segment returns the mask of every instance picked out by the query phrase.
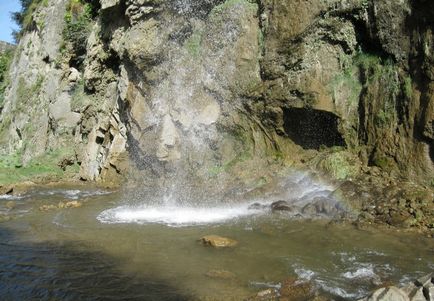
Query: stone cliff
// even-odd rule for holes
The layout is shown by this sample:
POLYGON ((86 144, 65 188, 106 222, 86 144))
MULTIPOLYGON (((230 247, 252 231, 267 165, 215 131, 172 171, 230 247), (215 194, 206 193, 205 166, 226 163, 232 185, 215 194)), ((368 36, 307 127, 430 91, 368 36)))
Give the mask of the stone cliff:
POLYGON ((9 72, 9 83, 0 117, 1 154, 19 168, 42 165, 48 160, 84 180, 116 182, 125 175, 148 182, 152 179, 173 176, 177 182, 194 175, 199 182, 210 179, 226 180, 225 173, 242 182, 251 175, 257 179, 263 177, 270 165, 309 166, 324 171, 339 180, 353 179, 365 173, 402 180, 408 179, 427 186, 434 184, 434 55, 433 36, 434 4, 427 0, 306 0, 208 0, 204 1, 124 0, 48 0, 39 4, 33 13, 32 23, 22 36, 9 72))

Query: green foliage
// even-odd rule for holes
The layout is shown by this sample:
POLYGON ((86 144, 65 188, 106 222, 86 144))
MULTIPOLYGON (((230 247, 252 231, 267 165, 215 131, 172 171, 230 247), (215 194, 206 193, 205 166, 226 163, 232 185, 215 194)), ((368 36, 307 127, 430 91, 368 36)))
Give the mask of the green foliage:
MULTIPOLYGON (((68 43, 70 46, 69 48, 73 51, 72 56, 72 60, 75 61, 76 65, 81 65, 82 62, 86 53, 86 45, 88 37, 91 31, 92 22, 93 8, 90 4, 86 3, 82 0, 70 0, 64 17, 66 25, 63 31, 64 43, 68 43)), ((65 48, 64 44, 63 48, 65 48)))
POLYGON ((329 154, 327 154, 326 159, 322 160, 320 164, 322 169, 333 176, 335 179, 342 180, 352 177, 356 176, 359 172, 359 166, 356 158, 350 153, 346 151, 342 151, 335 149, 329 154))
POLYGON ((8 51, 0 55, 0 109, 3 105, 4 101, 4 93, 7 86, 9 82, 8 71, 9 73, 9 68, 13 58, 13 51, 8 51))
POLYGON ((393 159, 388 157, 382 156, 374 156, 372 163, 373 165, 378 167, 382 169, 382 170, 389 171, 393 170, 396 164, 395 163, 393 159))
POLYGON ((405 96, 407 99, 411 99, 413 94, 412 81, 411 77, 410 76, 406 76, 404 79, 403 91, 405 96))
POLYGON ((17 110, 24 109, 26 108, 22 107, 27 104, 37 97, 39 93, 41 90, 44 79, 43 75, 39 75, 34 84, 30 86, 28 86, 24 78, 22 77, 19 78, 17 90, 17 95, 18 103, 17 110))
POLYGON ((48 6, 48 0, 20 0, 22 9, 21 11, 12 13, 12 20, 16 22, 20 29, 19 31, 14 32, 14 36, 16 41, 20 39, 24 31, 29 30, 35 25, 33 15, 39 5, 48 6))
POLYGON ((376 115, 375 116, 374 121, 377 126, 382 127, 386 126, 392 123, 394 119, 394 114, 392 110, 390 109, 380 109, 376 115))
POLYGON ((361 92, 363 87, 359 80, 358 75, 357 68, 353 66, 349 66, 351 67, 345 68, 343 72, 339 74, 331 81, 330 86, 331 93, 334 93, 340 89, 341 87, 351 92, 348 99, 348 105, 354 105, 358 104, 361 92))
POLYGON ((195 32, 185 41, 184 46, 187 50, 190 55, 196 58, 197 57, 198 57, 200 53, 200 49, 202 37, 202 34, 198 32, 195 32))
MULTIPOLYGON (((69 158, 75 154, 68 148, 57 148, 59 149, 50 150, 44 154, 33 159, 24 166, 22 164, 22 150, 19 150, 13 154, 0 156, 0 184, 6 184, 13 183, 32 179, 36 177, 54 177, 59 178, 65 176, 65 172, 59 165, 64 158, 69 158)), ((76 163, 67 169, 67 173, 72 174, 76 174, 79 170, 79 166, 76 163)))

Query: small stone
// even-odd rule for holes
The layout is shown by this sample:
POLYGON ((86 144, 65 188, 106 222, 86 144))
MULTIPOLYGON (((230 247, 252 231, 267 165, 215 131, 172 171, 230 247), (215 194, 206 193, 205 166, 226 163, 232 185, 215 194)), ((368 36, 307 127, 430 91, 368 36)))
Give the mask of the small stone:
POLYGON ((219 236, 215 235, 209 235, 202 237, 200 240, 204 246, 211 246, 215 248, 221 248, 232 247, 236 245, 237 245, 237 241, 233 240, 229 238, 219 236))
POLYGON ((70 201, 65 203, 64 207, 67 208, 78 208, 82 206, 82 203, 78 201, 74 200, 76 201, 70 201))
POLYGON ((6 204, 6 206, 8 209, 12 209, 16 207, 16 202, 12 201, 8 201, 6 204))

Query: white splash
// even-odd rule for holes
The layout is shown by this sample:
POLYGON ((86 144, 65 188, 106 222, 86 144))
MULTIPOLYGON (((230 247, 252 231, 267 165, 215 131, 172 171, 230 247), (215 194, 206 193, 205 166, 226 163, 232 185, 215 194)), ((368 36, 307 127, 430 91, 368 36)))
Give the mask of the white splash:
POLYGON ((210 207, 206 208, 202 207, 193 207, 169 206, 137 207, 123 206, 106 210, 99 214, 97 218, 100 222, 113 224, 120 223, 137 223, 139 224, 154 223, 164 224, 175 227, 221 223, 244 217, 263 214, 268 211, 249 209, 247 204, 240 204, 235 206, 230 206, 210 207))
POLYGON ((370 265, 365 265, 364 267, 360 267, 358 268, 354 271, 348 271, 344 273, 342 273, 342 276, 347 279, 364 279, 375 278, 379 277, 375 274, 373 265, 369 264, 370 265))

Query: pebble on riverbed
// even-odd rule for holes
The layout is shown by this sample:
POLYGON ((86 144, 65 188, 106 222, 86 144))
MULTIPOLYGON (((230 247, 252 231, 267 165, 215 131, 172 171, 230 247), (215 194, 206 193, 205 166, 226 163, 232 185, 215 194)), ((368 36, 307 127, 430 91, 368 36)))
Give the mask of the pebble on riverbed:
POLYGON ((215 235, 206 235, 201 238, 200 241, 203 245, 207 246, 211 246, 215 248, 221 248, 232 247, 237 246, 238 242, 232 239, 215 235))

